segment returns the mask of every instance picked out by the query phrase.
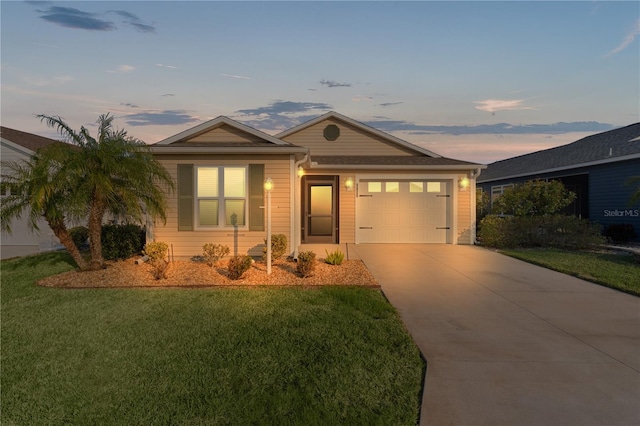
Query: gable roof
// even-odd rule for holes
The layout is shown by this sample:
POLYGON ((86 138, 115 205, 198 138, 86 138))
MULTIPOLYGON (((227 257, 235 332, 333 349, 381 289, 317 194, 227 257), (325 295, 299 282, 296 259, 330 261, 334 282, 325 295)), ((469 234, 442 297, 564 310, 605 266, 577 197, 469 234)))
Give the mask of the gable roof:
POLYGON ((345 116, 334 111, 331 111, 320 116, 280 133, 275 136, 281 139, 286 137, 326 120, 331 118, 339 120, 367 133, 375 135, 389 142, 411 150, 412 151, 435 158, 441 157, 440 155, 384 132, 345 116))
POLYGON ((628 126, 589 136, 569 144, 516 157, 491 163, 478 179, 479 183, 504 179, 520 177, 535 174, 539 174, 562 170, 620 161, 636 158, 640 158, 640 122, 628 126))
POLYGON ((224 125, 227 125, 256 137, 270 144, 281 146, 292 146, 289 144, 265 133, 224 116, 220 116, 158 142, 152 145, 161 146, 172 145, 172 144, 185 142, 185 141, 224 125))
POLYGON ((56 143, 63 143, 56 140, 33 134, 1 126, 0 127, 0 137, 3 142, 11 143, 19 147, 21 151, 28 155, 32 155, 41 148, 56 143))

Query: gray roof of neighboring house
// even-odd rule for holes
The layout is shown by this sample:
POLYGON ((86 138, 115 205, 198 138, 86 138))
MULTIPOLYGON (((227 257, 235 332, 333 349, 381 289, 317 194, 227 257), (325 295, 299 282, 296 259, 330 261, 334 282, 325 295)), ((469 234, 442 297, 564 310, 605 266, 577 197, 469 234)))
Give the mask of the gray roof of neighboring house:
POLYGON ((479 183, 543 173, 566 169, 572 169, 597 164, 621 161, 633 158, 640 158, 640 122, 628 126, 589 136, 569 144, 516 157, 489 164, 487 169, 482 172, 478 179, 479 183))
POLYGON ((38 151, 37 150, 53 143, 60 143, 60 141, 25 132, 20 131, 2 126, 0 126, 0 137, 21 146, 34 152, 38 151))

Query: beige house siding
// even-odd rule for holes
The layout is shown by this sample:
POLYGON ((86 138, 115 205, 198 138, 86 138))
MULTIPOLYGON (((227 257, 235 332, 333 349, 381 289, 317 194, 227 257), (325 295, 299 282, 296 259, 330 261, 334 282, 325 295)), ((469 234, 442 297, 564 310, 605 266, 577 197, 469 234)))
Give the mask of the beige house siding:
POLYGON ((309 148, 311 152, 312 160, 314 155, 357 155, 390 156, 415 155, 412 151, 391 143, 373 134, 366 132, 340 120, 329 118, 309 127, 281 139, 292 144, 309 148), (325 127, 330 124, 334 124, 338 126, 340 130, 340 135, 336 141, 329 141, 324 138, 323 133, 325 127))
POLYGON ((200 143, 205 142, 209 143, 250 142, 263 142, 263 140, 256 136, 232 127, 226 124, 222 124, 222 125, 202 134, 189 139, 187 142, 198 142, 200 143))
MULTIPOLYGON (((457 180, 454 184, 454 190, 458 191, 457 198, 457 208, 458 210, 456 230, 457 234, 456 238, 457 240, 457 244, 473 244, 472 238, 472 227, 474 224, 472 220, 471 199, 472 190, 470 187, 465 190, 458 190, 457 180)), ((466 175, 460 175, 460 179, 466 175)))
POLYGON ((452 214, 455 221, 455 228, 452 242, 458 244, 473 244, 471 228, 473 224, 472 220, 470 188, 462 192, 458 187, 458 179, 468 175, 462 174, 458 171, 430 171, 426 172, 412 171, 396 171, 382 172, 378 170, 342 170, 338 171, 327 169, 308 171, 305 175, 316 175, 339 176, 340 191, 339 196, 339 243, 355 243, 356 237, 356 205, 357 187, 352 191, 347 191, 344 185, 345 180, 351 176, 357 184, 358 177, 376 175, 380 180, 402 177, 421 177, 431 179, 451 180, 452 190, 455 194, 454 198, 456 205, 452 207, 452 214))
MULTIPOLYGON (((13 220, 11 224, 12 232, 10 233, 2 232, 0 239, 1 243, 0 250, 0 258, 5 259, 19 256, 23 256, 58 249, 60 245, 59 241, 47 224, 43 219, 38 221, 38 226, 40 231, 31 230, 28 225, 26 211, 22 218, 13 220)), ((3 142, 0 148, 0 158, 4 161, 19 161, 28 160, 29 156, 23 151, 3 142)))
MULTIPOLYGON (((173 254, 176 259, 187 259, 193 256, 202 254, 202 246, 206 243, 224 244, 230 247, 231 254, 261 256, 266 236, 266 218, 264 231, 249 231, 248 227, 236 229, 228 228, 212 231, 206 230, 178 231, 177 202, 177 197, 175 193, 168 197, 167 220, 166 224, 156 223, 150 236, 152 240, 165 242, 173 247, 173 254)), ((288 155, 272 156, 248 155, 237 156, 229 155, 200 155, 195 158, 191 157, 175 155, 157 155, 158 160, 167 168, 173 179, 177 181, 177 164, 232 166, 244 166, 250 164, 265 164, 265 178, 269 177, 273 180, 274 186, 272 193, 272 234, 285 234, 291 246, 290 223, 291 206, 290 181, 291 160, 288 155)))

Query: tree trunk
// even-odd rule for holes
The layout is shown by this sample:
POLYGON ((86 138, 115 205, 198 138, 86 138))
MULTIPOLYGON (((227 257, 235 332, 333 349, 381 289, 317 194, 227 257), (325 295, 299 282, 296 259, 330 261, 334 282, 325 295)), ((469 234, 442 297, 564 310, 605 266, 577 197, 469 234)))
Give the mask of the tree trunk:
POLYGON ((66 248, 68 252, 81 270, 87 270, 89 265, 84 259, 81 254, 70 235, 69 234, 63 221, 58 221, 54 222, 49 220, 45 218, 53 231, 55 236, 59 239, 61 244, 66 248))
POLYGON ((105 210, 102 202, 94 199, 92 202, 88 220, 88 227, 90 248, 91 258, 89 266, 89 270, 98 270, 104 267, 104 260, 102 254, 101 238, 102 222, 105 210))

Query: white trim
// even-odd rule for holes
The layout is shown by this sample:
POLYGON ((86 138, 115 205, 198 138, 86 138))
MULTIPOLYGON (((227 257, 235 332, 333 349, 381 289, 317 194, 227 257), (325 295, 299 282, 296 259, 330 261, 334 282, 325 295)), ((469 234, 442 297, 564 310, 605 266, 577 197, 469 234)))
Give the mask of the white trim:
POLYGON ((387 170, 391 171, 414 170, 423 170, 427 171, 442 170, 451 170, 472 171, 486 168, 487 166, 478 167, 476 164, 464 165, 345 165, 319 164, 312 161, 310 167, 311 169, 322 170, 331 170, 336 169, 340 170, 344 169, 353 170, 387 170))
POLYGON ((286 137, 330 118, 334 118, 345 122, 365 132, 371 133, 388 141, 409 149, 415 152, 418 152, 434 158, 441 158, 441 156, 433 152, 387 133, 338 113, 334 111, 331 111, 301 124, 276 135, 275 137, 282 139, 286 137))
POLYGON ((290 145, 286 146, 244 147, 223 147, 209 146, 187 147, 183 146, 179 147, 150 145, 150 149, 153 154, 277 154, 290 154, 301 153, 306 154, 309 150, 306 148, 290 145))
POLYGON ((36 153, 35 152, 29 149, 4 138, 0 138, 0 141, 5 144, 7 148, 12 149, 26 155, 30 157, 34 155, 36 153))
POLYGON ((190 138, 214 129, 224 124, 225 124, 255 136, 279 146, 286 146, 290 144, 265 133, 224 116, 220 116, 218 117, 186 130, 175 135, 160 141, 155 144, 160 146, 167 145, 186 139, 190 138))
POLYGON ((623 156, 583 163, 574 164, 555 168, 538 170, 525 173, 510 175, 501 177, 478 181, 479 184, 497 181, 523 177, 534 175, 550 173, 567 170, 582 168, 624 161, 640 158, 640 153, 623 156))

